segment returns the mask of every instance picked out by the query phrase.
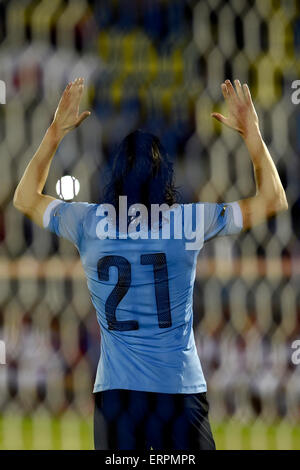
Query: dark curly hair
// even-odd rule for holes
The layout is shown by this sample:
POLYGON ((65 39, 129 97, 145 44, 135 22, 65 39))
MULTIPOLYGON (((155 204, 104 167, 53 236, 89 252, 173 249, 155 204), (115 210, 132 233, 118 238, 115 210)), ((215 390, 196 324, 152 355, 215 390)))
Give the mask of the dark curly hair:
POLYGON ((104 191, 103 202, 113 204, 118 211, 118 200, 119 196, 127 196, 127 201, 128 207, 133 204, 138 203, 142 203, 149 209, 152 204, 160 204, 165 203, 171 205, 177 202, 178 195, 174 185, 173 176, 173 163, 169 161, 167 154, 158 137, 150 133, 140 130, 136 130, 125 137, 119 146, 113 162, 110 180, 104 191))

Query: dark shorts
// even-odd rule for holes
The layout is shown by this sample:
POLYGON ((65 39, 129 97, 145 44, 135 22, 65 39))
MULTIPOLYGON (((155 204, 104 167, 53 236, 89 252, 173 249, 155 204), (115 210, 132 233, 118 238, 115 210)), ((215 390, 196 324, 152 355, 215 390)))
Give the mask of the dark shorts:
POLYGON ((95 449, 108 450, 123 450, 127 449, 154 450, 215 450, 215 445, 208 418, 209 405, 206 398, 206 393, 186 394, 171 394, 124 390, 110 390, 102 392, 95 393, 94 434, 95 449))

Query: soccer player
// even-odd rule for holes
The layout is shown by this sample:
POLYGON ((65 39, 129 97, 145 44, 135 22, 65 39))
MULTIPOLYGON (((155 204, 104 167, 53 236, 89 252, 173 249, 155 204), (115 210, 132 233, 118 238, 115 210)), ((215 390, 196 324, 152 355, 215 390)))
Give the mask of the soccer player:
POLYGON ((107 217, 109 206, 79 202, 68 203, 42 193, 53 157, 61 140, 89 116, 88 110, 79 115, 79 105, 83 90, 83 78, 68 84, 61 98, 53 120, 40 146, 30 162, 15 192, 14 206, 39 225, 74 243, 79 251, 91 296, 101 330, 101 352, 94 389, 95 395, 94 434, 96 449, 182 449, 189 450, 214 449, 215 445, 208 419, 208 403, 206 397, 206 386, 195 344, 192 326, 193 294, 197 256, 204 243, 214 237, 235 234, 248 229, 287 208, 287 200, 278 173, 260 133, 258 120, 248 87, 235 80, 234 87, 228 79, 221 86, 228 108, 228 117, 213 112, 212 117, 239 133, 247 146, 253 164, 256 183, 256 195, 250 198, 228 203, 203 203, 169 206, 177 201, 173 183, 173 169, 158 138, 146 132, 134 131, 123 140, 116 155, 110 183, 107 188, 103 202, 112 205, 117 214, 107 217), (147 224, 151 220, 154 204, 169 204, 162 211, 154 234, 148 237, 147 224), (119 206, 120 196, 126 196, 128 205, 135 204, 124 220, 119 217, 122 210, 119 206), (142 207, 146 207, 148 212, 141 223, 142 207), (164 229, 169 236, 161 236, 164 229), (190 243, 194 236, 197 243, 190 243))

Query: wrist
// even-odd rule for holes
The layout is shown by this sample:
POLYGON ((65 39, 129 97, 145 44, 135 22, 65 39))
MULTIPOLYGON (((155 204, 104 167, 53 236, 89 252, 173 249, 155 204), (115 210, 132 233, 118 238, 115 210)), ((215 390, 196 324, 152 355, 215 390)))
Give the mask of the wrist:
POLYGON ((254 141, 261 140, 262 138, 258 123, 254 123, 253 125, 247 127, 243 136, 243 138, 246 144, 254 141))
POLYGON ((54 142, 58 144, 63 138, 66 134, 66 133, 54 120, 49 127, 48 130, 48 134, 50 135, 54 142))
POLYGON ((250 155, 253 164, 258 164, 264 154, 265 145, 259 128, 258 125, 249 130, 244 138, 244 141, 246 145, 250 155))

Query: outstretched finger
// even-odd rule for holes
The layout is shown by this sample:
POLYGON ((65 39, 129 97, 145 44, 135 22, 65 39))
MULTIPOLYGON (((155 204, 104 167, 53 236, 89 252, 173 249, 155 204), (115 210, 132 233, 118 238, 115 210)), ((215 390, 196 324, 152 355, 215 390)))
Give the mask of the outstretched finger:
POLYGON ((227 122, 228 118, 227 118, 221 114, 215 112, 211 114, 211 117, 215 118, 218 121, 226 125, 227 125, 227 122))
POLYGON ((79 78, 77 78, 72 82, 71 83, 71 92, 75 92, 78 91, 78 87, 82 85, 83 83, 83 79, 79 78))
POLYGON ((241 84, 239 80, 235 80, 234 82, 237 95, 241 101, 242 100, 244 103, 245 99, 245 98, 242 87, 241 88, 241 84))
POLYGON ((246 101, 253 106, 253 104, 251 94, 249 88, 247 84, 243 84, 243 88, 245 96, 246 101))
POLYGON ((81 113, 77 120, 75 127, 78 127, 86 118, 90 116, 91 112, 90 111, 86 111, 82 113, 81 113))
POLYGON ((74 85, 74 94, 81 96, 84 88, 83 79, 84 78, 77 78, 74 85))
POLYGON ((59 101, 58 106, 60 106, 63 101, 66 102, 71 85, 71 83, 69 83, 65 88, 61 96, 59 101))
POLYGON ((226 101, 229 97, 229 96, 226 84, 224 83, 222 83, 221 86, 223 96, 226 101))
POLYGON ((228 94, 230 98, 236 99, 237 96, 233 86, 231 83, 231 81, 227 79, 226 81, 225 79, 225 83, 227 88, 228 94))

